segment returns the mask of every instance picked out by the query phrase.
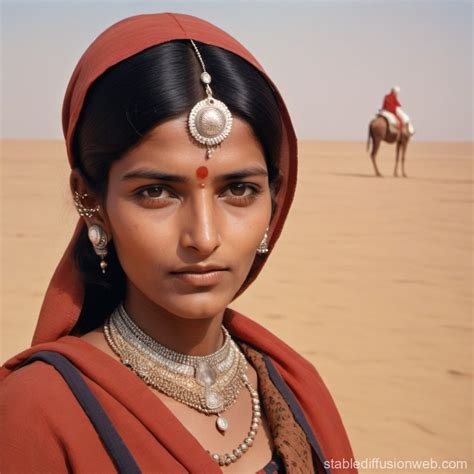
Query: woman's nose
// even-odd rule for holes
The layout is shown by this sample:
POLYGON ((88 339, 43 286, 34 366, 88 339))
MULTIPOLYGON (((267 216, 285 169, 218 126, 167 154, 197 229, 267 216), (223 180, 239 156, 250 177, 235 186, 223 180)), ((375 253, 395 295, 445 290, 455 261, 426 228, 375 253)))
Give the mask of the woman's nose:
POLYGON ((183 239, 182 243, 185 248, 193 248, 203 255, 210 255, 220 244, 220 237, 217 223, 216 206, 213 193, 202 190, 190 201, 188 211, 184 217, 184 224, 183 239))

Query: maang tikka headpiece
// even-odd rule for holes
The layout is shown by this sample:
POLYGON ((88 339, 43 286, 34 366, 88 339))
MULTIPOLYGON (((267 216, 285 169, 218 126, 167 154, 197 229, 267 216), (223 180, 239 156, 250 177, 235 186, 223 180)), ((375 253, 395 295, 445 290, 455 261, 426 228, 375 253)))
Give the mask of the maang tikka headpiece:
POLYGON ((211 81, 211 75, 207 72, 199 50, 193 40, 190 40, 203 69, 200 78, 205 87, 207 98, 198 102, 192 109, 189 115, 188 121, 188 125, 191 135, 200 143, 207 146, 207 158, 211 157, 214 146, 219 144, 229 135, 232 125, 232 116, 226 105, 213 97, 210 85, 211 81))

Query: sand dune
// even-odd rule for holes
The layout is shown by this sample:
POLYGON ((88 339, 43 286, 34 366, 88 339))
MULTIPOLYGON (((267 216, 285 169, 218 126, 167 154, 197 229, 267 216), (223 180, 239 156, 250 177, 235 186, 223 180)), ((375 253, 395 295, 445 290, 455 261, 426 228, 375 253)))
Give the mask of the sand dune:
MULTIPOLYGON (((304 142, 300 144, 299 184, 292 212, 278 244, 261 276, 232 306, 260 322, 311 360, 323 377, 339 407, 357 458, 467 460, 472 471, 472 170, 472 144, 413 143, 408 150, 406 168, 409 178, 392 178, 394 147, 383 145, 379 158, 379 168, 386 177, 375 179, 363 142, 304 142)), ((76 219, 67 186, 68 171, 63 143, 52 141, 9 141, 2 141, 2 287, 1 362, 29 345, 45 287, 69 239, 76 219)))

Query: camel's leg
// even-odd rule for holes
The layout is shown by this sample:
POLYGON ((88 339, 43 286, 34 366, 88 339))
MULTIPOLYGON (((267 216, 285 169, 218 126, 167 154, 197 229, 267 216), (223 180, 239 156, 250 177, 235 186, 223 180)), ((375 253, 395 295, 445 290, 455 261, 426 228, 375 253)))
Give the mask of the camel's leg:
POLYGON ((396 143, 396 156, 394 172, 394 177, 398 177, 397 170, 398 172, 398 167, 400 152, 401 143, 398 140, 396 143))
POLYGON ((405 172, 405 166, 404 168, 405 160, 405 155, 408 143, 409 142, 404 142, 402 148, 401 165, 402 169, 402 173, 403 177, 407 177, 407 175, 405 172))
POLYGON ((381 140, 377 138, 373 138, 372 151, 370 155, 373 163, 375 174, 378 178, 382 176, 378 169, 377 165, 376 160, 377 153, 380 146, 381 140))

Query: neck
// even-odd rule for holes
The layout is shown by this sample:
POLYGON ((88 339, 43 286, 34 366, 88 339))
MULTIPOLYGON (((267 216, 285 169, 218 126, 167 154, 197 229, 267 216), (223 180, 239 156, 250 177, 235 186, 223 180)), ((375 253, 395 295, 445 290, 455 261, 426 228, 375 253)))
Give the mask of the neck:
POLYGON ((211 354, 221 348, 224 342, 224 337, 221 327, 225 310, 222 310, 219 314, 199 319, 194 319, 178 316, 165 310, 138 293, 128 291, 123 304, 125 310, 137 325, 147 334, 162 345, 176 352, 194 356, 203 356, 211 354))

